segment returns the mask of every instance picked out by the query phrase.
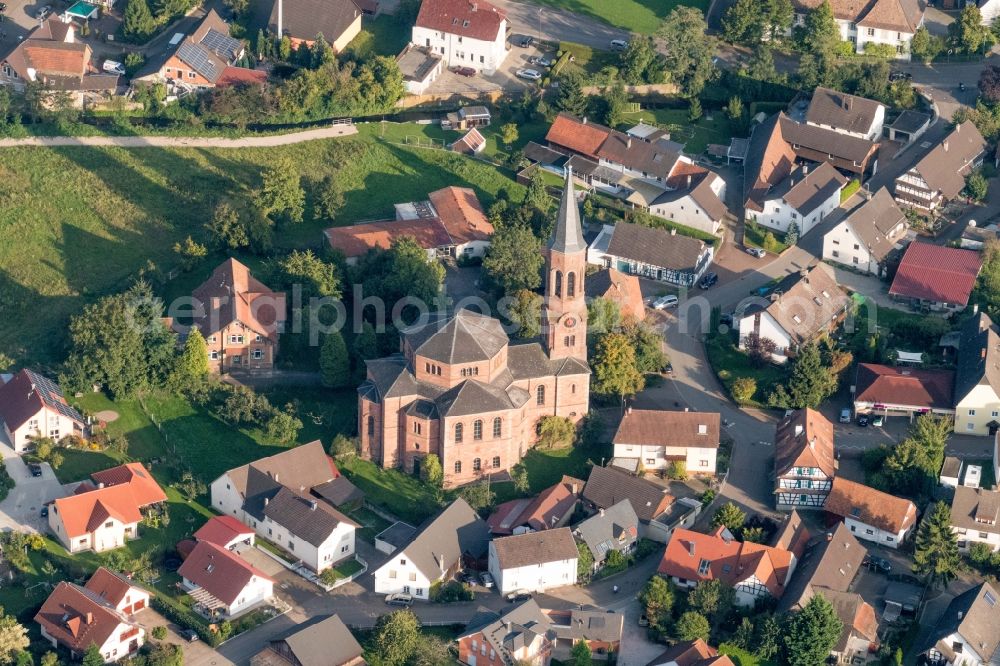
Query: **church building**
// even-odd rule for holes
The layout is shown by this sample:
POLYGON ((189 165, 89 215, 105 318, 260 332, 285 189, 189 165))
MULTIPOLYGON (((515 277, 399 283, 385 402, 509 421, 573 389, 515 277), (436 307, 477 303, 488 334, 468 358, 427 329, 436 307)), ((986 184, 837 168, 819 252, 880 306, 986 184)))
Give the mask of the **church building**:
POLYGON ((542 341, 510 341, 499 320, 465 309, 402 329, 400 353, 367 362, 367 377, 358 390, 358 412, 361 456, 388 468, 396 467, 417 474, 424 456, 435 453, 442 463, 445 487, 454 487, 511 469, 537 441, 541 418, 557 414, 578 423, 589 410, 589 367, 587 362, 585 289, 586 251, 578 205, 573 196, 572 173, 567 169, 566 182, 553 234, 545 251, 546 263, 542 341))

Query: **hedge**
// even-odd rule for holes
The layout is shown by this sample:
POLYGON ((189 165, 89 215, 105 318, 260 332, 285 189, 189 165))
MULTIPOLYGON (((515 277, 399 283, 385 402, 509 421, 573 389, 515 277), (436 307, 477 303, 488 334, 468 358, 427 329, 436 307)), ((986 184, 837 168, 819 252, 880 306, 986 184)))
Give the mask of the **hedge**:
POLYGON ((205 620, 195 612, 165 601, 159 596, 152 596, 151 601, 152 608, 174 623, 186 629, 193 629, 201 639, 214 648, 222 642, 220 634, 211 632, 205 620))
POLYGON ((861 185, 858 179, 856 178, 850 181, 842 190, 840 198, 841 203, 845 202, 859 190, 861 185))

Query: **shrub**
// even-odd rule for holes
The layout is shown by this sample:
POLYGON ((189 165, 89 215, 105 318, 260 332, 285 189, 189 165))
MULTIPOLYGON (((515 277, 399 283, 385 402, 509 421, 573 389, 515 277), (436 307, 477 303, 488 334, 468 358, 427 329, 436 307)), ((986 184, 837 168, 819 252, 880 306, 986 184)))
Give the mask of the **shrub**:
POLYGON ((167 636, 167 628, 163 625, 154 627, 151 631, 151 634, 154 639, 160 640, 164 640, 167 636))
POLYGON ((842 203, 846 201, 858 191, 861 185, 858 179, 856 178, 850 181, 842 190, 840 199, 842 203))
POLYGON ((430 590, 430 595, 433 602, 440 603, 446 603, 472 601, 475 597, 474 593, 466 584, 453 580, 443 584, 440 582, 435 583, 430 590))

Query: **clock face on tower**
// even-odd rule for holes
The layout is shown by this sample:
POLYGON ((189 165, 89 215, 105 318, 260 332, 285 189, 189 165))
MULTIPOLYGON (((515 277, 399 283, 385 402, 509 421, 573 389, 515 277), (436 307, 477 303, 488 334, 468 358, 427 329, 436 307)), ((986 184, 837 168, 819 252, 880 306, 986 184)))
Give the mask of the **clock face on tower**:
POLYGON ((569 316, 564 318, 563 322, 564 328, 573 328, 577 323, 575 317, 569 316))

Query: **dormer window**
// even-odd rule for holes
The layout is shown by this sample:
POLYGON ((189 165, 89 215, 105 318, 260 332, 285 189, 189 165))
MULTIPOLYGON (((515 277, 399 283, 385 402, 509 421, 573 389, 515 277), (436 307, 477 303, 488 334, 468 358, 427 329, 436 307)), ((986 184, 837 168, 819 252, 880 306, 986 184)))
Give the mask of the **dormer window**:
POLYGON ((457 17, 453 19, 453 25, 458 25, 459 21, 459 20, 457 17))

